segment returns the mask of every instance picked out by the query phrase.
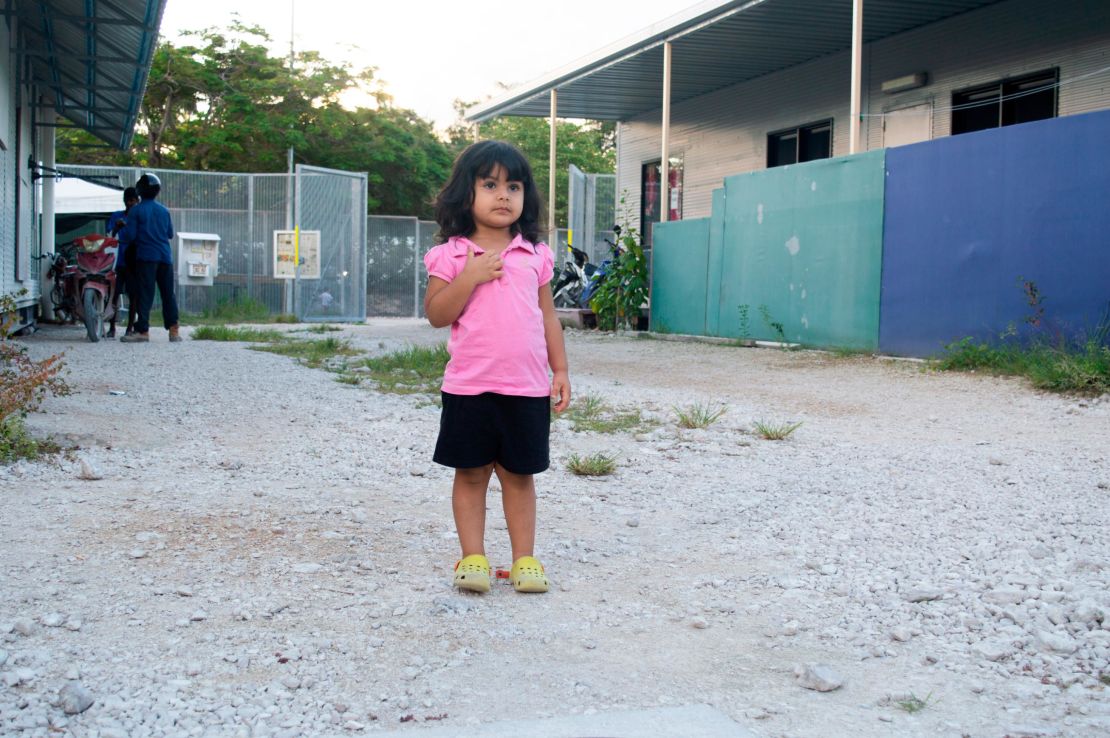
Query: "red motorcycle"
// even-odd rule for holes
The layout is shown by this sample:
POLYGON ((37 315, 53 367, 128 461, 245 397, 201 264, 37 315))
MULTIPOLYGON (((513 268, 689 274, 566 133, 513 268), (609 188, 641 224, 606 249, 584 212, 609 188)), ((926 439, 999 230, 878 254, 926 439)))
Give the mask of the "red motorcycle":
POLYGON ((51 297, 56 317, 60 322, 74 323, 79 319, 84 323, 89 342, 98 342, 105 334, 105 325, 115 320, 116 274, 114 270, 118 242, 113 237, 90 233, 60 247, 55 255, 48 274, 54 281, 51 297))

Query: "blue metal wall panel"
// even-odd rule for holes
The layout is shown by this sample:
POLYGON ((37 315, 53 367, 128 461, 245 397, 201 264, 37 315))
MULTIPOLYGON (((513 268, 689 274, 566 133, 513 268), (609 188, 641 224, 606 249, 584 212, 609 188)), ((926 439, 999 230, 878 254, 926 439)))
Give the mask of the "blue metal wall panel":
POLYGON ((948 343, 970 335, 980 339, 994 338, 1011 324, 1021 325, 1030 312, 1019 280, 1033 280, 1042 293, 1048 322, 1074 333, 1094 326, 1110 297, 1110 110, 956 136, 887 151, 880 337, 880 351, 893 355, 934 356, 948 343))

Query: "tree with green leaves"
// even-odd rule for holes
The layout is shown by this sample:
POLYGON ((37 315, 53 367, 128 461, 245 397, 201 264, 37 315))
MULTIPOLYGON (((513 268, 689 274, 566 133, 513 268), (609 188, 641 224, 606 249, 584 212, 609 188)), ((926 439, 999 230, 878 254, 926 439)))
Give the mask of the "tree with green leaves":
POLYGON ((296 162, 369 173, 369 212, 430 216, 432 199, 449 172, 452 154, 427 122, 411 111, 393 107, 390 98, 376 81, 373 68, 356 70, 345 64, 333 64, 314 51, 299 52, 291 68, 286 58, 272 56, 267 46, 271 39, 263 29, 235 22, 225 32, 211 29, 185 34, 190 43, 177 46, 165 41, 155 54, 131 152, 119 152, 88 147, 93 137, 74 129, 58 129, 58 160, 67 163, 110 164, 207 171, 278 172, 287 170, 287 149, 294 148, 296 162), (358 92, 369 104, 353 110, 342 105, 341 98, 358 92))

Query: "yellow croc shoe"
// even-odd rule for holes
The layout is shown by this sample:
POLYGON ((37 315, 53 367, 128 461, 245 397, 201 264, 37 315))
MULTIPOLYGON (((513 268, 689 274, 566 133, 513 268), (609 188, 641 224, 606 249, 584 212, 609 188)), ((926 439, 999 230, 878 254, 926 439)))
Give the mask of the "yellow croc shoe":
POLYGON ((465 557, 456 563, 454 577, 454 586, 460 589, 485 593, 490 591, 490 566, 486 556, 478 554, 473 554, 465 557))
POLYGON ((513 564, 509 575, 515 590, 522 593, 543 593, 548 591, 549 584, 542 564, 535 558, 531 556, 525 556, 518 558, 513 564))

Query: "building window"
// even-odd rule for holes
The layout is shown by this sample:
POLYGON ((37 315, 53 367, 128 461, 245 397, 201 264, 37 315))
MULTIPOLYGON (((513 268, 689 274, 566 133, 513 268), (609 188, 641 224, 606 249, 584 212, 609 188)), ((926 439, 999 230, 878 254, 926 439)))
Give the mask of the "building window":
POLYGON ((767 167, 773 167, 810 161, 830 157, 832 150, 832 119, 769 134, 768 139, 767 167))
POLYGON ((1034 74, 981 86, 952 94, 952 135, 1057 117, 1057 85, 1059 77, 1059 69, 1053 69, 1034 74))
MULTIPOLYGON (((643 236, 643 244, 648 248, 652 243, 652 225, 661 221, 660 199, 661 195, 660 181, 661 175, 661 159, 641 165, 641 232, 643 236)), ((670 200, 668 214, 668 221, 682 220, 683 184, 683 164, 681 158, 671 157, 669 164, 668 173, 670 200)))

